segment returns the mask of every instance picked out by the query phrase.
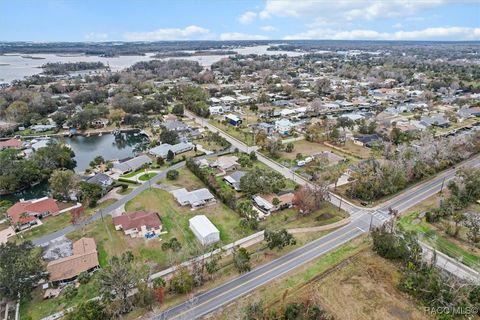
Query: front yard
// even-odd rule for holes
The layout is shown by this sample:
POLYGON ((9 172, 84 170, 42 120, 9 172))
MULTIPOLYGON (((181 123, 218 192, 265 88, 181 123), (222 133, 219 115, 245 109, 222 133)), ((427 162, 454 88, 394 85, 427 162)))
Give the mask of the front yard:
POLYGON ((225 132, 231 136, 243 142, 249 146, 253 146, 254 144, 253 138, 253 134, 248 131, 248 129, 244 128, 236 127, 232 125, 228 124, 223 124, 222 122, 215 120, 209 120, 209 123, 214 126, 225 132))

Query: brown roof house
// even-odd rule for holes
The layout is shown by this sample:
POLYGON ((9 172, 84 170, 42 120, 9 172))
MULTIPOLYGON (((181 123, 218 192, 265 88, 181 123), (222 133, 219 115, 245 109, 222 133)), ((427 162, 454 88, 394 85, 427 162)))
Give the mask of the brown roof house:
POLYGON ((281 210, 292 207, 293 205, 294 194, 289 191, 285 191, 277 194, 272 193, 270 194, 259 194, 254 196, 253 199, 255 206, 267 215, 271 213, 276 211, 281 210), (277 198, 279 203, 274 204, 274 199, 277 198))
POLYGON ((160 234, 162 228, 162 224, 160 218, 156 212, 149 212, 137 211, 139 212, 125 213, 119 216, 113 218, 113 222, 116 230, 124 230, 125 235, 129 235, 133 238, 138 237, 144 237, 149 238, 156 235, 160 234))
POLYGON ((58 205, 56 201, 51 198, 46 197, 38 199, 25 201, 21 200, 9 208, 7 210, 7 214, 12 223, 15 225, 17 230, 22 230, 27 228, 33 225, 37 224, 37 218, 42 218, 49 215, 55 215, 59 214, 60 210, 58 205))
POLYGON ((79 274, 83 272, 93 272, 99 268, 99 263, 97 255, 97 249, 96 244, 93 238, 82 238, 73 243, 73 255, 55 260, 48 263, 47 270, 49 273, 49 279, 51 283, 62 284, 74 281, 79 274))

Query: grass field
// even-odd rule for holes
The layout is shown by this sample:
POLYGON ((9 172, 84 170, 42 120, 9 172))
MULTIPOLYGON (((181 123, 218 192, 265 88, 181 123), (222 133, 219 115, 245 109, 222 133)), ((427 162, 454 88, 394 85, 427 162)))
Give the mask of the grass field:
POLYGON ((155 172, 152 172, 148 173, 141 175, 138 179, 141 181, 145 181, 149 180, 157 175, 157 173, 155 172))
POLYGON ((221 311, 212 317, 216 320, 239 319, 243 318, 245 308, 249 303, 263 301, 266 310, 278 310, 287 303, 311 300, 319 304, 337 319, 383 319, 429 319, 414 302, 396 289, 396 282, 398 278, 397 266, 379 257, 369 249, 371 243, 365 238, 358 238, 332 252, 259 289, 221 311))
POLYGON ((43 300, 43 290, 39 287, 32 292, 32 300, 28 301, 23 299, 20 305, 20 319, 26 319, 31 316, 31 320, 39 320, 54 313, 78 304, 83 301, 88 300, 98 295, 98 286, 94 275, 87 285, 81 285, 78 289, 78 293, 73 299, 68 299, 61 295, 54 299, 43 300))
POLYGON ((241 141, 250 146, 254 145, 253 139, 253 135, 247 131, 249 130, 247 129, 242 129, 235 127, 231 125, 226 125, 222 123, 215 120, 210 120, 209 123, 220 129, 235 138, 241 141))
POLYGON ((342 220, 348 216, 346 212, 342 210, 340 211, 330 203, 324 203, 322 208, 314 212, 307 216, 301 217, 298 216, 298 211, 293 208, 283 210, 272 214, 265 220, 260 223, 261 227, 275 230, 284 228, 286 229, 291 228, 312 227, 326 225, 342 220))
MULTIPOLYGON (((42 220, 42 225, 31 229, 20 234, 19 235, 20 239, 27 240, 31 240, 53 232, 61 229, 71 224, 71 216, 69 212, 65 212, 57 216, 49 216, 43 219, 42 220)), ((10 239, 14 239, 17 237, 13 237, 10 239)))
POLYGON ((478 253, 479 250, 475 250, 472 248, 469 250, 458 244, 458 240, 451 239, 451 237, 440 231, 432 225, 426 222, 425 218, 417 219, 418 212, 414 212, 406 216, 400 218, 399 223, 404 229, 414 231, 418 234, 420 239, 433 247, 449 256, 459 260, 476 270, 480 271, 480 256, 478 253))

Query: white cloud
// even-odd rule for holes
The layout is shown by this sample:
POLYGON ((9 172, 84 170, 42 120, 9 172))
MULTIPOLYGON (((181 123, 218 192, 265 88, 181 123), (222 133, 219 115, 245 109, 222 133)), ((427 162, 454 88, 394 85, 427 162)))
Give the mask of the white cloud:
POLYGON ((397 23, 393 25, 393 27, 399 29, 397 28, 401 28, 404 26, 400 23, 397 23))
POLYGON ((182 29, 178 28, 163 28, 148 32, 128 32, 124 34, 124 39, 131 41, 149 41, 172 40, 198 40, 209 39, 213 38, 213 34, 211 33, 209 29, 203 28, 195 25, 191 25, 182 29))
POLYGON ((357 0, 345 1, 291 0, 267 0, 265 7, 260 13, 260 17, 280 16, 281 17, 294 17, 298 18, 305 17, 310 17, 321 22, 333 22, 382 19, 387 18, 412 16, 420 10, 439 6, 455 0, 357 0))
POLYGON ((269 12, 265 10, 262 10, 259 14, 259 18, 262 19, 269 19, 271 16, 269 12))
POLYGON ((239 22, 243 24, 248 24, 252 23, 257 16, 257 13, 251 11, 247 11, 238 18, 239 22))
POLYGON ((103 33, 91 32, 85 35, 85 39, 88 41, 103 41, 108 39, 108 33, 103 33))
POLYGON ((302 33, 286 36, 283 38, 287 40, 302 39, 320 39, 343 40, 480 40, 480 28, 450 27, 439 27, 435 28, 428 28, 421 30, 412 31, 382 32, 372 30, 358 29, 346 31, 331 29, 312 29, 302 33))
POLYGON ((233 32, 229 33, 221 33, 220 36, 220 40, 265 40, 269 38, 267 36, 261 35, 247 34, 236 32, 233 32))
POLYGON ((274 28, 276 27, 269 25, 265 25, 267 26, 262 26, 260 29, 263 31, 268 32, 272 32, 277 30, 277 28, 274 28))

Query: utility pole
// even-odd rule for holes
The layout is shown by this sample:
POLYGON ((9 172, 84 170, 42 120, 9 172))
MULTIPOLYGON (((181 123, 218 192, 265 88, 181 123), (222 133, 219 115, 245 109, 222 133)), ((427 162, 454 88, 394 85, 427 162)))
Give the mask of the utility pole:
POLYGON ((102 222, 104 222, 103 211, 104 210, 100 209, 99 210, 101 216, 102 222))
POLYGON ((338 197, 340 198, 340 202, 338 210, 339 212, 341 209, 343 198, 342 197, 338 197))
POLYGON ((372 228, 373 218, 373 212, 370 214, 371 216, 369 228, 369 230, 370 232, 372 228))
POLYGON ((440 194, 442 194, 444 186, 445 180, 446 177, 444 177, 442 181, 441 190, 440 189, 440 194))

